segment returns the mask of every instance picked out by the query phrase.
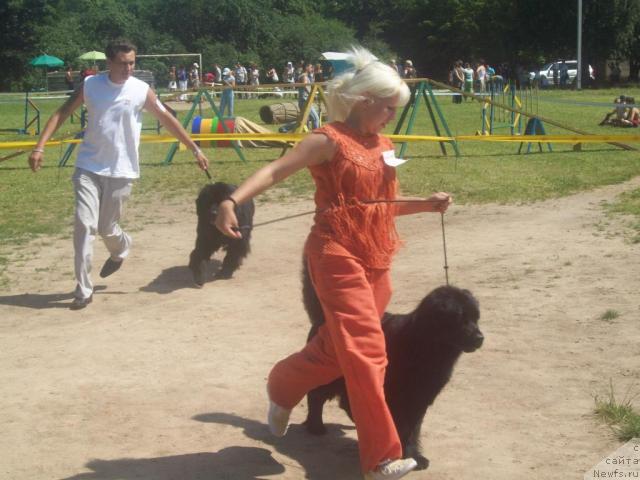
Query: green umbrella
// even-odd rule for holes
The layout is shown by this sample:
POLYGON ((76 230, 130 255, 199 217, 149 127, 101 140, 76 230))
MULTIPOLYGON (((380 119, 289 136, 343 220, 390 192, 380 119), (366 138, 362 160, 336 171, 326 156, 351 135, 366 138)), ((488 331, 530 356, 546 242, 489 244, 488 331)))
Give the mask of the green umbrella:
POLYGON ((83 60, 95 61, 100 60, 106 60, 106 56, 104 53, 97 51, 89 51, 79 56, 78 59, 83 60))
POLYGON ((47 69, 51 67, 58 67, 64 65, 64 61, 54 56, 44 54, 32 59, 29 63, 30 65, 35 67, 44 69, 45 79, 45 87, 48 91, 48 86, 47 69))
POLYGON ((64 61, 55 56, 51 56, 46 54, 44 54, 32 59, 29 63, 30 65, 36 67, 42 67, 46 68, 64 66, 64 61))

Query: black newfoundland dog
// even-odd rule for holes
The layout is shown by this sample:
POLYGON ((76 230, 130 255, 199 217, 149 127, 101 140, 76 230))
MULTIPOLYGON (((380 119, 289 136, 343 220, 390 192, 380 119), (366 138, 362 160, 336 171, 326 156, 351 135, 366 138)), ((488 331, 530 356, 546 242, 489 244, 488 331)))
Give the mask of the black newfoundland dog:
POLYGON ((226 253, 220 269, 215 275, 215 279, 229 279, 240 266, 243 260, 250 251, 250 239, 253 226, 253 219, 255 208, 252 200, 235 207, 235 211, 242 236, 242 239, 232 239, 221 233, 215 226, 215 221, 220 203, 230 195, 236 189, 235 185, 219 182, 205 186, 199 193, 196 202, 198 222, 197 227, 197 236, 194 250, 190 253, 189 268, 192 272, 195 285, 201 288, 205 282, 205 276, 208 262, 212 254, 221 248, 225 249, 226 253))
MULTIPOLYGON (((384 388, 387 402, 401 440, 404 458, 414 458, 418 464, 417 469, 426 469, 430 462, 422 455, 419 442, 421 425, 427 409, 450 379, 456 362, 463 352, 472 352, 481 347, 484 337, 478 326, 479 315, 479 304, 470 291, 451 286, 441 286, 429 293, 420 303, 414 311, 408 314, 395 314, 385 313, 382 320, 382 326, 385 336, 388 359, 384 388)), ((324 403, 337 396, 341 407, 351 417, 349 402, 344 379, 340 378, 331 383, 312 390, 308 395, 308 416, 304 423, 310 433, 323 435, 326 431, 322 417, 324 403)), ((308 340, 315 335, 320 325, 324 323, 324 315, 310 279, 305 260, 303 275, 303 300, 312 324, 308 340)))

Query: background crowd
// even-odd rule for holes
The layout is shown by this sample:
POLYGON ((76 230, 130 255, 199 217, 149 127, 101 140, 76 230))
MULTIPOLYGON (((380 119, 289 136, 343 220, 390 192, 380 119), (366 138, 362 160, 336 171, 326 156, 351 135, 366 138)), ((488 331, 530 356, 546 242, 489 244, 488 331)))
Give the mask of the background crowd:
MULTIPOLYGON (((234 86, 258 86, 262 84, 284 84, 324 82, 332 78, 333 72, 330 64, 315 63, 301 60, 294 65, 290 60, 279 70, 273 64, 261 69, 255 62, 244 65, 237 61, 233 66, 222 67, 217 63, 213 63, 207 71, 200 74, 200 67, 197 63, 193 63, 188 68, 183 65, 170 67, 168 87, 170 91, 196 89, 200 87, 201 83, 208 86, 219 85, 229 85, 232 80, 234 86)), ((417 72, 412 61, 408 59, 402 64, 397 64, 395 59, 391 59, 389 63, 398 73, 403 78, 417 78, 417 72)))

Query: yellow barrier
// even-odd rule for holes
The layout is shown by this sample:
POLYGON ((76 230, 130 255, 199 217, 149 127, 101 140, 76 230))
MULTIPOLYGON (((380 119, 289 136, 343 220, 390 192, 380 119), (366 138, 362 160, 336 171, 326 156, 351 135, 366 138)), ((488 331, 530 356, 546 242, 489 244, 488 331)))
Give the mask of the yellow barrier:
MULTIPOLYGON (((448 137, 417 135, 387 135, 393 142, 444 142, 451 141, 464 142, 468 141, 481 142, 513 142, 518 143, 522 142, 565 143, 569 144, 584 143, 635 142, 640 142, 640 135, 529 135, 523 136, 493 135, 489 136, 463 135, 448 137)), ((271 133, 264 134, 250 133, 223 133, 221 134, 192 134, 191 138, 201 141, 230 140, 276 141, 285 142, 300 142, 308 133, 291 133, 287 134, 271 133)), ((178 141, 174 136, 142 135, 141 143, 174 143, 178 141)), ((31 148, 36 145, 36 141, 15 141, 13 142, 0 142, 0 149, 18 149, 31 148)), ((83 139, 64 139, 62 140, 54 140, 47 142, 46 146, 55 146, 81 143, 83 139)))
POLYGON ((484 136, 463 136, 454 137, 456 141, 481 141, 529 143, 539 142, 546 143, 565 143, 569 144, 582 143, 593 143, 626 142, 640 142, 640 135, 631 135, 627 136, 623 135, 550 135, 502 136, 498 135, 484 136))

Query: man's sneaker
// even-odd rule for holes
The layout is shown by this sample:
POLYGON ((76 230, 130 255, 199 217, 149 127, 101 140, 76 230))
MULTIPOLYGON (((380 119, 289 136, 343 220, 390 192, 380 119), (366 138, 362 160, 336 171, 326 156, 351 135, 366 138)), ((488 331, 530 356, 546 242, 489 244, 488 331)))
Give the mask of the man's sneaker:
POLYGON ((288 428, 291 411, 279 406, 270 400, 269 404, 268 417, 268 425, 271 433, 275 436, 280 437, 284 436, 288 428))
POLYGON ((364 475, 365 480, 391 480, 400 479, 413 470, 417 465, 416 461, 412 458, 405 459, 389 460, 378 465, 378 466, 374 471, 368 472, 364 475))
POLYGON ((123 263, 122 259, 118 261, 114 260, 109 257, 104 264, 100 272, 100 277, 105 278, 109 276, 119 270, 123 263))
POLYGON ((86 298, 81 298, 75 297, 73 301, 70 306, 71 311, 72 310, 79 310, 84 308, 89 304, 92 302, 92 295, 91 296, 86 298))

